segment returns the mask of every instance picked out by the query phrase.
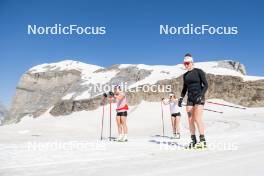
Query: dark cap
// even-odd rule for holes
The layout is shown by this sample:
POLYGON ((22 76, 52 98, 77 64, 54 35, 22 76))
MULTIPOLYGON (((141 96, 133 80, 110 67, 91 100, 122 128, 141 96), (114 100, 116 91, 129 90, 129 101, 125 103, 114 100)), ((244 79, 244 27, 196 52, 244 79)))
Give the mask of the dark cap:
POLYGON ((189 53, 185 54, 185 57, 191 57, 193 56, 189 53))

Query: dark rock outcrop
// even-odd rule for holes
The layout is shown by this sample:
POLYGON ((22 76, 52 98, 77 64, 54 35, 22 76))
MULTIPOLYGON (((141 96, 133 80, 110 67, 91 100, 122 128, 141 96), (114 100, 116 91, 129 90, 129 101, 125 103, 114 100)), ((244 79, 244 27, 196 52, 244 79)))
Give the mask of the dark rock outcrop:
MULTIPOLYGON (((206 76, 208 81, 209 87, 208 92, 207 90, 206 98, 217 98, 243 106, 250 107, 259 107, 264 106, 264 80, 252 81, 243 81, 243 79, 239 77, 208 74, 206 76)), ((99 107, 102 100, 101 95, 91 99, 78 101, 64 101, 60 102, 54 106, 54 107, 50 112, 53 116, 66 115, 76 111, 89 110, 93 110, 99 107)), ((154 92, 143 92, 141 91, 136 93, 128 92, 127 93, 130 105, 134 105, 138 104, 142 101, 148 101, 153 102, 160 101, 162 97, 166 96, 170 93, 154 92)), ((183 82, 181 77, 174 79, 163 80, 156 83, 159 85, 171 85, 172 91, 179 98, 181 91, 183 82)))
POLYGON ((28 72, 24 74, 21 78, 19 83, 16 89, 16 92, 12 102, 12 107, 11 105, 10 113, 5 121, 13 121, 15 122, 20 120, 24 115, 31 114, 36 117, 42 114, 55 104, 60 101, 62 97, 67 91, 71 86, 80 81, 81 77, 79 71, 75 70, 70 70, 66 71, 55 71, 36 73, 28 72))

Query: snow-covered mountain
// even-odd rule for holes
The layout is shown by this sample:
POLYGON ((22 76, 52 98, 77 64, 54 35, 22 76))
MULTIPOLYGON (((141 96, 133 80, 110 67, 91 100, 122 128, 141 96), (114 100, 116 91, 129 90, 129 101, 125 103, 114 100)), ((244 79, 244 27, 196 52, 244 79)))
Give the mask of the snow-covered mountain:
MULTIPOLYGON (((133 88, 147 84, 172 85, 172 92, 179 96, 182 85, 182 75, 186 72, 182 64, 171 66, 160 65, 126 64, 115 65, 105 68, 99 66, 87 64, 81 62, 69 60, 65 60, 57 63, 45 64, 36 66, 27 71, 21 78, 16 89, 16 93, 13 99, 9 120, 16 121, 26 115, 30 114, 36 117, 42 114, 48 110, 54 116, 70 114, 75 111, 88 110, 93 110, 100 106, 102 91, 95 91, 90 88, 96 85, 112 85, 122 82, 126 82, 129 88, 133 88)), ((222 60, 224 61, 205 62, 195 63, 195 67, 203 69, 207 74, 207 78, 209 82, 209 89, 207 94, 207 98, 220 98, 230 102, 246 106, 264 106, 264 99, 260 96, 264 94, 264 77, 247 76, 244 65, 230 60, 222 60)), ((131 105, 139 104, 142 100, 149 101, 158 101, 167 93, 148 93, 141 91, 136 93, 128 93, 131 105)))

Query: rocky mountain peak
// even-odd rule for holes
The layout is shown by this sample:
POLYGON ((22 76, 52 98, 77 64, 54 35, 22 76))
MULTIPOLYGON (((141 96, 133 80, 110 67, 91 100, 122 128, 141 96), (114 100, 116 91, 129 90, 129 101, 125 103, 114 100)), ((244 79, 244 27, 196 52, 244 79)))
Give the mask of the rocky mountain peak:
MULTIPOLYGON (((186 71, 182 64, 170 66, 164 65, 125 64, 115 65, 106 68, 77 61, 71 60, 66 60, 60 62, 35 66, 23 74, 17 86, 15 95, 13 99, 9 115, 9 120, 19 121, 22 117, 28 114, 38 117, 49 109, 52 115, 64 115, 76 111, 97 109, 100 105, 102 91, 94 91, 90 88, 96 85, 111 85, 119 82, 126 82, 130 88, 148 84, 148 85, 159 84, 168 84, 172 85, 174 93, 178 96, 182 87, 182 76, 186 71)), ((246 106, 264 106, 264 99, 260 97, 264 94, 264 77, 257 77, 247 76, 244 65, 238 62, 230 60, 219 60, 221 61, 203 62, 199 62, 195 63, 195 67, 203 69, 207 74, 207 78, 210 84, 207 97, 214 98, 222 98, 227 101, 246 106), (250 90, 250 96, 248 93, 250 90)), ((129 94, 131 104, 136 104, 143 100, 148 101, 159 101, 160 97, 164 96, 164 93, 150 93, 138 92, 134 94, 129 94)))
POLYGON ((237 61, 229 60, 224 60, 222 61, 218 61, 218 67, 227 68, 233 70, 234 70, 241 73, 241 74, 246 75, 246 69, 244 65, 237 61))

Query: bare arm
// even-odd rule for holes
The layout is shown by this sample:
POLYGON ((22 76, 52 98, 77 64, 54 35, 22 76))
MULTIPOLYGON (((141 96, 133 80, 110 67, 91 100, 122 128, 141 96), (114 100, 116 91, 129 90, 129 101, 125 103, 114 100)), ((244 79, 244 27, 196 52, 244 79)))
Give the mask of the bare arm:
POLYGON ((125 97, 123 93, 117 93, 119 94, 115 94, 115 98, 118 100, 121 100, 125 97))
POLYGON ((169 103, 168 99, 163 99, 162 101, 164 105, 168 105, 169 103), (166 101, 165 102, 165 100, 166 100, 166 101))

